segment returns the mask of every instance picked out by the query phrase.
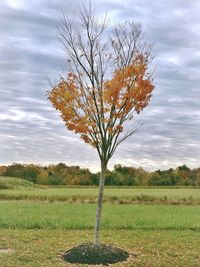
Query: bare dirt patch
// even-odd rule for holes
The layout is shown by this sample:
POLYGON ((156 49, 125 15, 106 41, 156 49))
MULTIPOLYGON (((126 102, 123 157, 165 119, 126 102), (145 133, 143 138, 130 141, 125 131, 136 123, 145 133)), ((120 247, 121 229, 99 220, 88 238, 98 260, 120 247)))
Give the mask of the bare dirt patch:
POLYGON ((0 249, 0 254, 12 253, 15 251, 13 249, 7 248, 9 249, 1 248, 0 249))

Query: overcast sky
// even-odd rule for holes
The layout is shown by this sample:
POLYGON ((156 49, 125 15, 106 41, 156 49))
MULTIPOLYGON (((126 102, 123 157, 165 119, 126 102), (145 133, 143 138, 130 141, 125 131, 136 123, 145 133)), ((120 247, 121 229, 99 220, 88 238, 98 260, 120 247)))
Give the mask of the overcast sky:
MULTIPOLYGON (((57 32, 56 23, 60 21, 62 9, 73 15, 81 1, 65 0, 1 0, 0 5, 0 164, 9 164, 14 162, 43 164, 63 162, 70 165, 79 165, 83 167, 88 167, 93 171, 98 169, 99 163, 96 151, 86 145, 75 135, 67 131, 57 112, 46 99, 46 91, 50 88, 46 76, 54 80, 59 76, 64 56, 62 48, 56 36, 57 32)), ((109 18, 112 23, 131 19, 142 24, 146 39, 154 44, 154 52, 157 56, 155 60, 158 64, 155 82, 156 89, 149 105, 143 113, 143 127, 139 133, 131 137, 119 147, 109 165, 110 169, 116 163, 137 167, 140 166, 147 170, 164 169, 184 164, 193 167, 200 166, 200 16, 200 1, 194 0, 104 0, 92 1, 92 5, 97 6, 98 14, 104 14, 107 10, 109 18)))

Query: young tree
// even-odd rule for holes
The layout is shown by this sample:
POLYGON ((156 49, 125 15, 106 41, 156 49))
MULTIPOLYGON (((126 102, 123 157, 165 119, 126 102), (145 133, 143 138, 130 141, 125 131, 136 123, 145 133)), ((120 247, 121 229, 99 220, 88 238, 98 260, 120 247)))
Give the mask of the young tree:
POLYGON ((62 25, 59 28, 59 35, 66 54, 66 69, 67 73, 66 77, 62 77, 58 84, 54 86, 48 93, 48 97, 54 107, 58 110, 67 128, 80 136, 83 141, 96 149, 100 158, 101 166, 101 174, 99 184, 98 202, 96 216, 94 243, 99 245, 99 235, 101 216, 103 193, 106 171, 108 162, 121 142, 136 132, 140 126, 139 123, 128 125, 130 121, 135 120, 136 116, 148 105, 154 87, 151 75, 148 73, 149 63, 151 59, 151 47, 147 45, 143 38, 141 25, 133 22, 125 22, 107 30, 107 24, 105 18, 101 20, 97 17, 91 7, 87 8, 83 7, 79 12, 78 21, 71 20, 64 13, 62 25))

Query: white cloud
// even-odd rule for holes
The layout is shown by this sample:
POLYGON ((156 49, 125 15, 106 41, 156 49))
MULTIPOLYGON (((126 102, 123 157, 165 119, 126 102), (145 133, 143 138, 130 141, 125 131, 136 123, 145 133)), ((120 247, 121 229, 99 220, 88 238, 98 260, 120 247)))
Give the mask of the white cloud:
POLYGON ((20 9, 26 6, 26 4, 24 4, 28 1, 20 0, 4 0, 5 3, 10 7, 16 9, 20 9))

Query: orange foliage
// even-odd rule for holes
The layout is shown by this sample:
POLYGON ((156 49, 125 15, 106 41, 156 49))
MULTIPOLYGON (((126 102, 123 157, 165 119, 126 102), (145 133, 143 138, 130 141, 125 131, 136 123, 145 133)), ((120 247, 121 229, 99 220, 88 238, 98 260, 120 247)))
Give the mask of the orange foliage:
POLYGON ((67 128, 75 133, 80 134, 81 138, 87 143, 95 147, 101 144, 101 138, 102 132, 110 135, 122 132, 124 128, 123 124, 127 119, 131 120, 132 118, 131 113, 135 111, 139 113, 148 105, 154 86, 150 77, 147 73, 147 69, 148 63, 146 58, 141 53, 140 55, 135 56, 131 64, 124 68, 115 70, 111 79, 104 82, 101 88, 87 87, 83 87, 74 73, 68 73, 66 79, 62 79, 49 93, 48 98, 56 109, 60 111, 61 116, 67 128))

